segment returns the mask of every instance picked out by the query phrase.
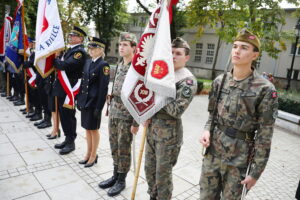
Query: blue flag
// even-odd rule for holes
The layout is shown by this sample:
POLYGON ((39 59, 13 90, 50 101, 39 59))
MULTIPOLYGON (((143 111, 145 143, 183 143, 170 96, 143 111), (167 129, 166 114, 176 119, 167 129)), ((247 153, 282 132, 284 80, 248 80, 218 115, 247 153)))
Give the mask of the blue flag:
POLYGON ((13 70, 12 72, 14 73, 18 73, 21 71, 23 63, 24 58, 23 57, 24 50, 23 39, 22 17, 21 12, 22 6, 17 7, 17 11, 13 26, 10 40, 8 45, 6 49, 6 61, 9 63, 13 70))

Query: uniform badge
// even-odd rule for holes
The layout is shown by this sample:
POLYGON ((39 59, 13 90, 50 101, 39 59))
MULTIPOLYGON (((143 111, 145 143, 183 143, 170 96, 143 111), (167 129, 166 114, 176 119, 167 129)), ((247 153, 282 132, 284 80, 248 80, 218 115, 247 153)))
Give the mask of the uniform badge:
POLYGON ((192 91, 190 87, 185 86, 182 91, 182 95, 187 98, 191 97, 192 93, 192 91))
POLYGON ((272 92, 272 96, 271 94, 272 98, 277 98, 277 96, 278 96, 276 91, 272 92))
POLYGON ((106 67, 103 67, 103 71, 104 75, 108 76, 110 73, 110 68, 108 66, 104 66, 106 67))
POLYGON ((187 80, 186 81, 187 85, 193 85, 193 80, 189 79, 187 80))
POLYGON ((74 59, 78 60, 79 59, 82 57, 82 53, 80 52, 78 52, 74 54, 74 59))

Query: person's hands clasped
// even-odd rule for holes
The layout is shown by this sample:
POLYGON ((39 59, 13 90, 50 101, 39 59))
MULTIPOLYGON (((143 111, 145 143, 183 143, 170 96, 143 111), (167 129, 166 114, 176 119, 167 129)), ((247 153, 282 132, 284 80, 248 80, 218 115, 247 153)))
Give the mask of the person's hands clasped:
POLYGON ((135 135, 136 135, 139 129, 139 125, 138 127, 132 126, 131 127, 131 133, 135 135))

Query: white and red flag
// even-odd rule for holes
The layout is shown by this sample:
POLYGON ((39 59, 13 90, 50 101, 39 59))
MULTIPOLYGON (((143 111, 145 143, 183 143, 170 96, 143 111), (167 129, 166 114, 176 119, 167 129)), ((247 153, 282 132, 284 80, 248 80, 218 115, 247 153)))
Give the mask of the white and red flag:
POLYGON ((62 27, 61 24, 56 0, 39 0, 37 16, 36 29, 36 40, 35 55, 35 59, 34 64, 39 72, 44 79, 46 77, 54 70, 53 65, 53 61, 55 57, 55 52, 59 52, 65 48, 65 46, 62 27))
POLYGON ((143 122, 150 118, 176 96, 175 79, 172 53, 170 29, 170 23, 172 19, 172 15, 170 11, 172 9, 172 5, 176 5, 179 0, 172 0, 169 4, 167 0, 162 0, 150 17, 148 24, 140 40, 130 68, 127 74, 122 88, 121 97, 124 104, 135 120, 139 123, 143 122))
POLYGON ((13 18, 7 15, 6 15, 4 19, 4 20, 0 33, 0 65, 4 66, 5 50, 7 45, 8 45, 11 35, 11 25, 13 18))

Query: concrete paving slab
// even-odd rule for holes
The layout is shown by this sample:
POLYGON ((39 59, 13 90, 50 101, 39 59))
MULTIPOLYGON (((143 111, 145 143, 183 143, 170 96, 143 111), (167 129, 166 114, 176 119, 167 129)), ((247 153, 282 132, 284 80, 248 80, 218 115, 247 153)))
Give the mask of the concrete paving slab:
POLYGON ((18 198, 16 199, 19 200, 50 200, 49 196, 44 192, 37 192, 39 193, 32 194, 24 197, 18 198))
POLYGON ((85 182, 81 180, 76 180, 78 181, 73 181, 73 182, 50 189, 46 190, 52 200, 83 200, 81 199, 90 200, 95 200, 99 198, 98 194, 85 182))
POLYGON ((50 148, 45 148, 43 149, 37 149, 32 151, 24 152, 20 153, 22 157, 28 165, 32 165, 33 164, 46 162, 54 160, 61 160, 60 156, 52 149, 50 148))
POLYGON ((15 147, 18 151, 19 152, 24 152, 31 151, 40 150, 44 149, 49 148, 49 145, 41 139, 33 139, 31 140, 27 140, 14 142, 15 147))
POLYGON ((58 167, 50 169, 37 172, 34 173, 34 174, 44 189, 49 189, 63 185, 74 182, 81 179, 80 178, 69 166, 60 166, 62 167, 58 167))
POLYGON ((0 161, 1 159, 0 166, 0 171, 5 170, 12 169, 20 167, 26 166, 26 164, 22 158, 19 154, 9 154, 11 155, 6 155, 0 156, 0 161))
POLYGON ((4 143, 0 144, 0 156, 13 154, 17 153, 17 152, 14 146, 10 143, 4 143))
POLYGON ((32 174, 26 174, 28 175, 23 175, 3 180, 0 180, 0 189, 1 199, 4 200, 8 200, 18 198, 24 196, 41 191, 43 190, 43 189, 35 178, 32 174))

